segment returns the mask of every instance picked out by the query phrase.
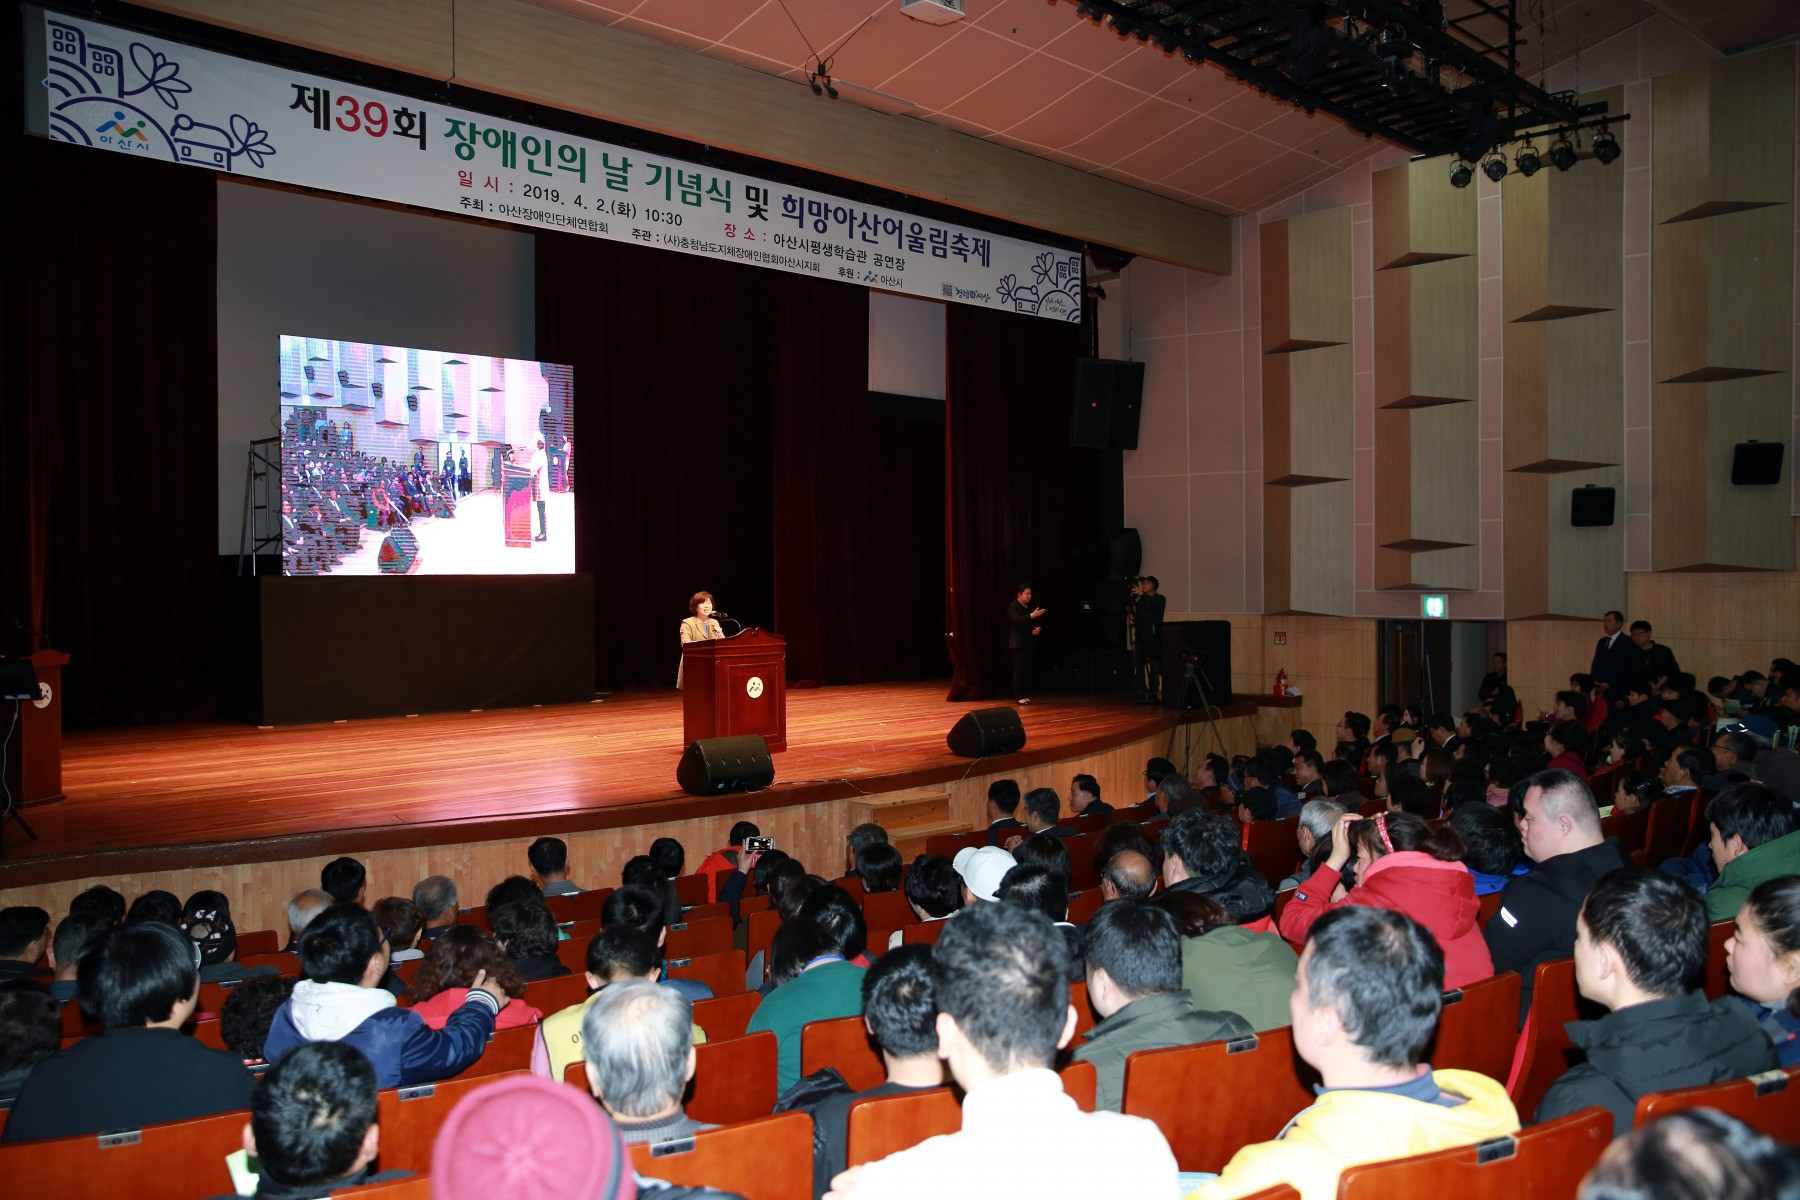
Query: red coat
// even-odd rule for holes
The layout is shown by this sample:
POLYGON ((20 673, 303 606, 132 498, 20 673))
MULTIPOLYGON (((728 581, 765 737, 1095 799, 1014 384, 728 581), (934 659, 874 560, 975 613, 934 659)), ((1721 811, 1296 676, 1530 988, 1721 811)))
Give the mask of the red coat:
POLYGON ((1353 904, 1386 908, 1412 917, 1432 932, 1445 956, 1445 989, 1457 988, 1489 978, 1496 972, 1478 921, 1479 906, 1471 873, 1460 863, 1442 861, 1422 852, 1402 851, 1383 856, 1365 869, 1358 886, 1336 905, 1329 900, 1340 879, 1339 872, 1323 865, 1300 886, 1280 917, 1280 934, 1294 943, 1303 941, 1314 920, 1336 906, 1353 904))
POLYGON ((1571 750, 1565 750, 1548 762, 1547 769, 1561 769, 1570 771, 1585 781, 1589 778, 1589 774, 1581 755, 1571 750))

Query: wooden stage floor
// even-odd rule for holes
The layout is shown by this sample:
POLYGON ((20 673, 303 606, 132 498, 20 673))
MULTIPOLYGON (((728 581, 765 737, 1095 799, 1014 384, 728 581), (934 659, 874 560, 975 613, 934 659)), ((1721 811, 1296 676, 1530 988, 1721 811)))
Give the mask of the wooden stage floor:
MULTIPOLYGON (((151 870, 327 854, 633 825, 743 809, 747 796, 690 797, 679 790, 673 775, 683 748, 680 693, 669 691, 628 694, 588 704, 432 715, 269 729, 220 722, 76 733, 65 739, 64 801, 24 812, 41 840, 31 843, 15 823, 7 825, 0 888, 53 882, 126 870, 151 870)), ((945 681, 791 690, 788 695, 788 750, 775 756, 776 782, 752 802, 768 808, 921 787, 965 777, 978 763, 951 755, 944 737, 961 713, 992 702, 947 703, 945 681)), ((1027 734, 1026 750, 1005 760, 1010 768, 1100 751, 1169 729, 1181 718, 1168 710, 1136 706, 1118 696, 1047 697, 1020 712, 1027 734)))

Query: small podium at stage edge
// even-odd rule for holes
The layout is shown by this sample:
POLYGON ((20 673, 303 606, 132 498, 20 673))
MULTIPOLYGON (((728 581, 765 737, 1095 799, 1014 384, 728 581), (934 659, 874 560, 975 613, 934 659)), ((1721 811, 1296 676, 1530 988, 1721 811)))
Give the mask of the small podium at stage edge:
MULTIPOLYGON (((37 698, 18 701, 18 728, 12 732, 11 751, 6 758, 6 786, 15 804, 22 808, 55 802, 65 798, 62 783, 62 699, 61 669, 70 661, 68 655, 52 649, 42 649, 27 657, 39 688, 37 698)), ((11 713, 0 714, 0 723, 10 726, 13 718, 11 713)))
POLYGON ((717 737, 755 734, 763 738, 772 752, 785 750, 785 640, 755 627, 728 638, 687 643, 683 646, 684 716, 684 744, 717 737))

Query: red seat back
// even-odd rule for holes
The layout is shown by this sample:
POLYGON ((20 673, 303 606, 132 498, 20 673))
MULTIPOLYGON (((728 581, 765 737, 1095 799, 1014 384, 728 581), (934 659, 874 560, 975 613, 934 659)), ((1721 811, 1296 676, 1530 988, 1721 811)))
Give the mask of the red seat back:
POLYGON ((1085 1060, 1071 1060, 1057 1070, 1064 1090, 1084 1112, 1095 1112, 1097 1100, 1097 1070, 1093 1063, 1085 1060))
POLYGON ((693 1006, 693 1020, 705 1033, 709 1041, 742 1036, 747 1032, 747 1025, 763 998, 758 992, 741 991, 737 994, 721 996, 695 1002, 693 1006))
POLYGON ((1644 865, 1654 868, 1669 859, 1680 855, 1686 838, 1693 807, 1692 796, 1682 795, 1672 798, 1653 801, 1643 810, 1646 814, 1645 850, 1644 865))
MULTIPOLYGON (((1643 863, 1646 848, 1649 812, 1641 808, 1630 812, 1616 810, 1601 819, 1601 832, 1604 837, 1616 838, 1625 852, 1639 862, 1643 863)), ((1601 804, 1608 803, 1607 799, 1601 797, 1601 804)))
POLYGON ((1070 1004, 1075 1009, 1077 1017, 1074 1036, 1076 1040, 1073 1044, 1078 1044, 1079 1039, 1096 1024, 1096 1018, 1088 999, 1087 988, 1084 981, 1078 981, 1070 984, 1070 1004))
MULTIPOLYGON (((730 906, 726 901, 685 907, 682 914, 684 922, 690 923, 719 918, 728 918, 730 914, 730 906)), ((739 903, 741 912, 751 898, 746 898, 739 903)), ((765 907, 767 902, 767 897, 756 897, 765 907)))
POLYGON ((935 944, 941 936, 948 923, 943 920, 916 923, 905 927, 902 934, 902 944, 935 944))
POLYGON ((238 931, 236 954, 240 962, 245 955, 280 952, 285 938, 275 930, 238 931))
POLYGON ((1284 1027, 1248 1038, 1137 1052, 1128 1057, 1124 1077, 1123 1112, 1154 1121, 1163 1131, 1182 1171, 1219 1172, 1241 1146, 1273 1139, 1295 1115, 1315 1100, 1310 1084, 1316 1077, 1296 1059, 1291 1031, 1284 1027))
POLYGON ((1508 1076, 1518 1035, 1515 1030, 1522 981, 1516 972, 1504 972, 1494 977, 1445 993, 1434 1049, 1428 1059, 1434 1068, 1468 1069, 1502 1082, 1508 1076))
POLYGON ((665 954, 669 959, 701 957, 732 949, 732 935, 733 925, 728 916, 695 921, 668 927, 664 948, 665 954))
POLYGON ((1729 974, 1725 948, 1727 940, 1731 938, 1735 929, 1735 920, 1725 920, 1713 923, 1709 927, 1709 942, 1708 955, 1703 978, 1703 992, 1710 999, 1721 999, 1729 990, 1729 974))
POLYGON ((640 1144, 631 1147, 634 1168, 644 1175, 688 1186, 707 1186, 739 1194, 747 1200, 812 1200, 813 1122, 805 1112, 789 1112, 747 1121, 732 1127, 702 1132, 691 1138, 656 1145, 640 1144))
POLYGON ((1075 925, 1085 925, 1104 902, 1104 898, 1099 887, 1092 887, 1073 893, 1070 898, 1068 913, 1068 920, 1075 925))
POLYGON ((237 1111, 200 1118, 149 1125, 139 1129, 0 1145, 0 1174, 7 1182, 9 1195, 20 1197, 56 1197, 65 1200, 153 1194, 173 1196, 207 1196, 230 1192, 233 1186, 223 1159, 243 1146, 248 1111, 237 1111))
POLYGON ((801 1075, 805 1076, 828 1067, 836 1069, 854 1091, 865 1091, 886 1081, 886 1071, 881 1055, 872 1045, 862 1015, 808 1022, 801 1031, 801 1075))
POLYGON ((721 952, 703 955, 694 958, 668 959, 667 972, 671 977, 697 979, 709 985, 715 996, 735 995, 745 991, 745 956, 743 951, 732 949, 721 952))
POLYGON ((1611 1116, 1606 1110, 1591 1106, 1571 1115, 1526 1129, 1516 1135, 1416 1156, 1345 1168, 1340 1177, 1338 1200, 1391 1200, 1395 1197, 1453 1196, 1460 1200, 1517 1200, 1521 1197, 1575 1197, 1580 1181, 1612 1139, 1611 1116))
POLYGON ((1573 1049, 1564 1025, 1581 1017, 1572 957, 1540 964, 1536 969, 1533 993, 1520 1057, 1508 1090, 1523 1121, 1531 1121, 1547 1088, 1572 1065, 1570 1055, 1573 1049))
POLYGON ((1299 817, 1295 816, 1281 819, 1253 821, 1242 827, 1241 844, 1260 873, 1274 886, 1293 873, 1301 857, 1297 839, 1299 817))
POLYGON ((960 1104, 954 1091, 947 1086, 923 1091, 854 1101, 848 1111, 847 1136, 847 1166, 854 1167, 912 1147, 933 1136, 957 1132, 961 1126, 960 1104))
POLYGON ((569 975, 535 981, 528 983, 524 998, 525 1003, 537 1009, 546 1017, 585 1000, 589 993, 585 971, 578 967, 569 975))
POLYGON ((430 1170, 433 1147, 439 1130, 453 1108, 472 1091, 492 1083, 503 1074, 517 1074, 513 1071, 478 1075, 467 1073, 454 1079, 407 1087, 384 1089, 378 1093, 377 1121, 380 1128, 379 1166, 383 1170, 402 1169, 422 1174, 430 1170))
POLYGON ((763 978, 768 979, 770 967, 770 950, 775 932, 780 928, 781 922, 780 912, 771 909, 751 914, 746 921, 746 959, 753 959, 759 951, 763 954, 763 978))
POLYGON ((866 926, 871 929, 896 930, 918 922, 918 917, 902 891, 867 894, 863 900, 862 905, 866 926))
POLYGON ((610 888, 598 888, 572 895, 546 897, 545 903, 559 924, 582 921, 599 921, 604 905, 614 890, 610 888))
POLYGON ((1641 1126, 1650 1120, 1671 1112, 1700 1107, 1712 1108, 1742 1121, 1772 1138, 1791 1144, 1800 1133, 1800 1066, 1773 1070, 1745 1078, 1650 1094, 1640 1098, 1636 1106, 1635 1125, 1641 1126))
POLYGON ((709 877, 705 875, 693 874, 678 877, 673 881, 678 900, 684 906, 705 904, 710 901, 709 888, 709 877))
MULTIPOLYGON (((773 1032, 763 1031, 738 1037, 695 1044, 696 1066, 684 1106, 688 1116, 703 1123, 728 1124, 764 1117, 772 1111, 776 1096, 777 1045, 773 1032)), ((565 1067, 564 1082, 590 1092, 585 1060, 578 1059, 565 1067)))

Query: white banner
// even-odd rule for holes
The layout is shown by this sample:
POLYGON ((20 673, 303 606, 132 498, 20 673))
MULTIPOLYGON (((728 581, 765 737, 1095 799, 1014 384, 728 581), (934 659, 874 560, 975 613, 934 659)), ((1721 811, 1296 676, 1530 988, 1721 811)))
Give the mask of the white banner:
POLYGON ((26 77, 44 82, 28 96, 28 130, 49 139, 326 190, 649 246, 1068 322, 1080 320, 1081 256, 1073 251, 911 216, 906 213, 499 119, 205 50, 64 14, 41 11, 42 43, 28 35, 26 77))

